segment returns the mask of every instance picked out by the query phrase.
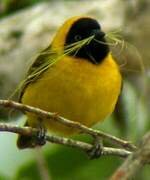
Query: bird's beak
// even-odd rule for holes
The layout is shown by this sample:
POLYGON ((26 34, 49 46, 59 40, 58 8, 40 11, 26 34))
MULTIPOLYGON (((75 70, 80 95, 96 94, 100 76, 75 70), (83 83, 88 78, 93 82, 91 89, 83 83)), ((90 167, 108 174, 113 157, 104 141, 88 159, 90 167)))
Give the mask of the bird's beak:
POLYGON ((104 32, 99 30, 100 31, 96 31, 94 35, 95 35, 95 39, 102 39, 105 35, 105 33, 104 32))
POLYGON ((99 29, 95 29, 92 31, 92 35, 93 35, 98 39, 100 39, 104 37, 105 35, 105 33, 99 29))
POLYGON ((98 34, 99 37, 102 38, 106 35, 105 34, 103 31, 99 31, 98 34))

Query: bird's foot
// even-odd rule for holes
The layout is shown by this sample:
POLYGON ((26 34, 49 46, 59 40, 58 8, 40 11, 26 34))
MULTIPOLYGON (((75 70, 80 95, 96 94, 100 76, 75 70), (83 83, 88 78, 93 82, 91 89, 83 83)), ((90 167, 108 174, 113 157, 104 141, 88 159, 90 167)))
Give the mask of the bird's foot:
POLYGON ((46 144, 46 129, 44 127, 40 126, 38 130, 38 133, 36 137, 36 144, 39 146, 44 146, 42 145, 46 144))
POLYGON ((42 121, 43 120, 39 119, 39 122, 36 127, 38 131, 36 136, 32 139, 32 144, 34 144, 34 148, 36 146, 44 146, 42 145, 46 144, 46 130, 42 123, 42 121))
POLYGON ((94 137, 93 146, 90 150, 87 151, 87 153, 90 159, 93 159, 98 158, 102 155, 103 149, 103 145, 102 140, 98 137, 94 137))

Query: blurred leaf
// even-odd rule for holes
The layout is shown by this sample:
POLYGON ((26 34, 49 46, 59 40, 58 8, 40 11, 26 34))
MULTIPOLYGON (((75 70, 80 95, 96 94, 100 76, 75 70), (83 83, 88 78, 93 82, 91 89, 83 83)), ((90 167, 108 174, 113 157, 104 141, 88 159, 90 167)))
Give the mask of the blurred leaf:
MULTIPOLYGON (((0 135, 0 155, 1 153, 0 160, 0 174, 4 174, 3 175, 12 179, 12 178, 16 173, 19 167, 23 164, 27 162, 33 158, 34 158, 33 153, 33 151, 31 150, 20 151, 16 146, 16 141, 17 135, 12 133, 5 132, 1 132, 0 135)), ((23 120, 23 118, 22 118, 19 120, 23 120)))
POLYGON ((137 122, 136 124, 137 119, 135 118, 137 118, 136 114, 137 102, 137 98, 135 89, 133 87, 129 82, 125 81, 124 80, 123 93, 122 91, 124 104, 126 110, 126 114, 127 128, 127 138, 130 138, 130 140, 136 140, 137 130, 137 122))
POLYGON ((118 103, 116 107, 117 109, 114 114, 114 117, 116 122, 117 128, 119 128, 120 131, 123 138, 126 138, 134 142, 137 142, 138 139, 143 136, 146 131, 148 124, 147 126, 148 120, 148 114, 149 114, 147 109, 146 104, 142 90, 140 94, 137 91, 134 85, 127 81, 124 81, 122 93, 118 103), (120 124, 121 122, 121 126, 120 124))
POLYGON ((9 178, 0 174, 0 180, 11 180, 9 178))
MULTIPOLYGON (((45 158, 47 162, 49 171, 53 180, 70 180, 70 179, 74 180, 78 179, 79 180, 88 180, 92 179, 94 180, 98 180, 101 178, 105 179, 109 177, 115 169, 119 166, 120 162, 119 158, 111 157, 102 157, 98 159, 94 160, 89 160, 85 154, 75 149, 65 147, 57 146, 55 151, 51 152, 50 153, 50 149, 45 155, 45 158)), ((39 171, 37 168, 36 163, 35 161, 30 164, 31 165, 26 165, 21 168, 17 176, 16 180, 27 178, 30 179, 38 179, 40 180, 39 171)))
POLYGON ((147 125, 147 116, 148 112, 146 112, 145 102, 144 104, 143 101, 142 94, 140 94, 138 95, 136 90, 130 83, 126 81, 124 84, 123 99, 125 103, 124 103, 126 106, 127 119, 128 119, 127 127, 128 133, 127 131, 128 136, 128 140, 129 139, 134 142, 135 142, 144 134, 146 125, 147 125))
POLYGON ((0 16, 2 16, 7 15, 11 13, 16 12, 16 11, 24 8, 35 4, 41 2, 46 1, 48 0, 29 0, 23 1, 25 0, 18 0, 20 1, 16 0, 2 0, 2 2, 0 2, 1 11, 0 12, 0 16))

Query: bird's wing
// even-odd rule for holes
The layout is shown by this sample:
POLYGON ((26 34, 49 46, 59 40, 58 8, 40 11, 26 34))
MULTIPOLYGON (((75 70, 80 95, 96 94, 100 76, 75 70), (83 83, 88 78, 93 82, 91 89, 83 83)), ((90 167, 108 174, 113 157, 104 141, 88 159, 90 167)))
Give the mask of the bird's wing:
POLYGON ((19 97, 18 99, 20 103, 21 101, 22 96, 24 93, 25 89, 30 83, 34 83, 45 70, 48 69, 51 64, 53 64, 53 61, 56 57, 56 52, 51 51, 51 45, 50 45, 39 54, 30 67, 25 78, 22 83, 20 88, 19 89, 19 97))

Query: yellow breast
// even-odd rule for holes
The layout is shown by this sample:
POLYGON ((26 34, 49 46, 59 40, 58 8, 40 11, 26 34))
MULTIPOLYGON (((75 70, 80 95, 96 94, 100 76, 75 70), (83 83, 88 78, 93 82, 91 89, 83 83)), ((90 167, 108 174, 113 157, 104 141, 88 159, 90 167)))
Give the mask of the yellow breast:
MULTIPOLYGON (((25 90, 24 94, 22 98, 22 102, 29 105, 40 108, 44 110, 52 112, 56 112, 60 115, 73 121, 77 121, 87 126, 91 126, 96 123, 103 120, 107 116, 112 113, 120 93, 121 85, 121 76, 116 63, 112 58, 110 53, 103 61, 103 62, 98 65, 93 64, 83 59, 79 59, 67 56, 45 71, 37 81, 29 85, 25 90)), ((43 124, 50 130, 58 133, 69 134, 73 133, 72 129, 63 126, 57 123, 47 119, 43 119, 43 124)), ((34 126, 38 123, 38 118, 32 114, 28 113, 28 121, 29 125, 34 126)))

